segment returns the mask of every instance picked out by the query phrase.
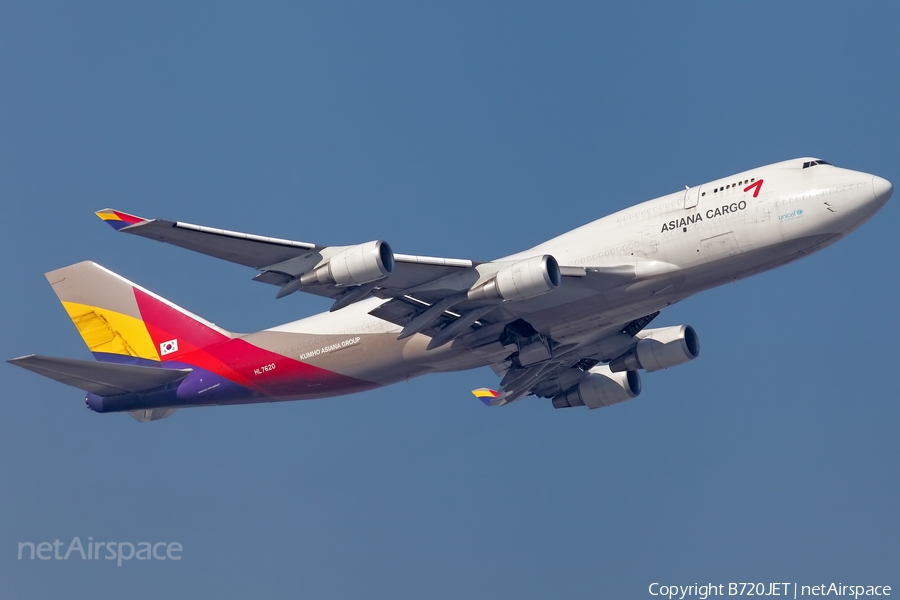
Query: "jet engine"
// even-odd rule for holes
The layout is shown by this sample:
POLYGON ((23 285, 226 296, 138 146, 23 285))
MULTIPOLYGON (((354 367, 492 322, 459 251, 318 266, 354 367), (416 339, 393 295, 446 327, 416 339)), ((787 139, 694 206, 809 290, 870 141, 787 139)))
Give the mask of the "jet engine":
POLYGON ((318 284, 334 284, 338 286, 355 286, 370 283, 384 278, 392 273, 394 266, 394 256, 392 250, 387 242, 377 240, 344 249, 333 256, 324 264, 301 276, 299 284, 303 286, 318 284))
POLYGON ((697 358, 700 348, 699 339, 695 331, 691 326, 683 325, 678 326, 645 330, 636 334, 640 339, 635 347, 609 363, 610 371, 617 372, 633 371, 639 368, 651 372, 676 366, 697 358))
POLYGON ((599 365, 590 370, 588 376, 582 379, 580 383, 569 390, 553 398, 552 403, 554 408, 562 408, 580 406, 587 406, 591 409, 600 408, 631 399, 639 395, 641 391, 641 380, 638 372, 631 370, 620 373, 613 373, 607 365, 599 365))
POLYGON ((549 292, 559 288, 561 281, 561 276, 558 264, 554 257, 549 255, 542 255, 516 262, 500 270, 487 282, 468 292, 468 300, 473 301, 515 301, 529 299, 549 292))

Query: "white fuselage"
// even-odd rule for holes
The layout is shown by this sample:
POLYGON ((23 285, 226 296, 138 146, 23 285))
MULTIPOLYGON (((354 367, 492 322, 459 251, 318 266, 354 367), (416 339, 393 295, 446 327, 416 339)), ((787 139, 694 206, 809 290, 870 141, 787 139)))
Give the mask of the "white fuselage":
MULTIPOLYGON (((609 360, 620 348, 603 349, 603 340, 621 325, 665 307, 695 293, 785 264, 833 243, 862 224, 885 204, 893 188, 881 177, 824 164, 803 167, 817 159, 801 158, 757 168, 641 203, 585 225, 529 249, 493 262, 513 261, 544 254, 552 255, 562 267, 634 267, 634 283, 611 290, 594 290, 586 286, 576 300, 560 304, 552 292, 528 303, 527 320, 535 329, 560 343, 595 344, 600 360, 609 360)), ((457 370, 498 363, 509 352, 487 337, 482 344, 450 344, 426 352, 427 338, 419 334, 399 342, 395 339, 401 327, 367 314, 385 300, 371 298, 333 313, 324 313, 268 330, 308 335, 363 334, 351 375, 385 384, 433 371, 457 370)), ((507 302, 502 306, 512 315, 517 315, 517 302, 507 302)))

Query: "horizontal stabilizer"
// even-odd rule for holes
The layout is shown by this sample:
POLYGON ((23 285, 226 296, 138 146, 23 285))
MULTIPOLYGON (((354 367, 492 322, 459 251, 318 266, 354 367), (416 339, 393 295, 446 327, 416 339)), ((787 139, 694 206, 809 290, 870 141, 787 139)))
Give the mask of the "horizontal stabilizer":
POLYGON ((192 369, 174 369, 79 360, 35 355, 31 355, 8 360, 9 363, 82 390, 102 396, 111 396, 129 393, 134 393, 157 388, 180 381, 191 373, 192 369))

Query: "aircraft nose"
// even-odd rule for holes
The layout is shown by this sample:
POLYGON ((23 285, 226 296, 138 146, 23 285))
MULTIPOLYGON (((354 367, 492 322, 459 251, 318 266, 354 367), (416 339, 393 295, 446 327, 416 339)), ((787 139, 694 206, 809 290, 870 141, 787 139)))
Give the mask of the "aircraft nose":
POLYGON ((875 195, 875 199, 881 204, 885 204, 891 196, 893 191, 893 185, 887 180, 878 176, 873 176, 872 181, 873 190, 875 195))

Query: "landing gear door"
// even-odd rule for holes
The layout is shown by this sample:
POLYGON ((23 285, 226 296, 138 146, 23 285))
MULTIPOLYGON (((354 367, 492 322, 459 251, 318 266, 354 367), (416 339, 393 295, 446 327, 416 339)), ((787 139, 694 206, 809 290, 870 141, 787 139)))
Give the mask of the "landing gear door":
POLYGON ((685 190, 684 201, 684 209, 692 209, 698 205, 700 194, 700 185, 692 188, 688 188, 685 190))

